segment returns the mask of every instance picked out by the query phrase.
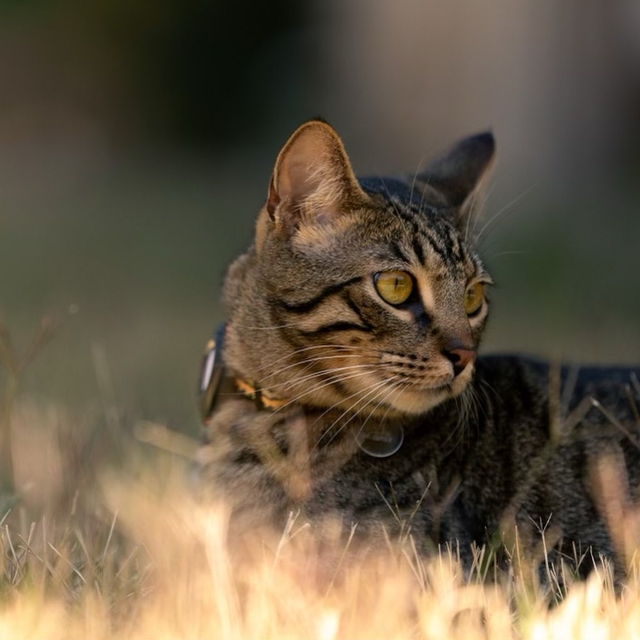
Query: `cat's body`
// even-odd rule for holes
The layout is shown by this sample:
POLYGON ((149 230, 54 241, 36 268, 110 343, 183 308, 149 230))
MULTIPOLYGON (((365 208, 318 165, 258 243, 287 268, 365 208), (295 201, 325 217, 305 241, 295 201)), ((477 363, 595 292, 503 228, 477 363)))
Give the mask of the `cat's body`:
POLYGON ((300 127, 283 149, 276 164, 268 201, 259 216, 254 246, 231 267, 224 287, 228 316, 223 357, 228 380, 237 379, 238 388, 270 400, 257 403, 239 393, 220 396, 208 421, 202 455, 205 484, 230 501, 241 527, 264 521, 282 527, 292 512, 313 520, 336 516, 372 537, 411 533, 423 551, 452 542, 468 565, 473 542, 480 546, 499 535, 509 541, 515 525, 531 550, 541 540, 574 557, 591 548, 593 557, 625 553, 626 538, 620 530, 640 487, 640 426, 638 419, 640 369, 567 369, 515 356, 476 357, 488 310, 485 288, 491 281, 471 244, 468 218, 477 187, 493 156, 493 139, 489 133, 465 140, 421 175, 407 180, 355 179, 337 134, 327 125, 316 120, 300 127))

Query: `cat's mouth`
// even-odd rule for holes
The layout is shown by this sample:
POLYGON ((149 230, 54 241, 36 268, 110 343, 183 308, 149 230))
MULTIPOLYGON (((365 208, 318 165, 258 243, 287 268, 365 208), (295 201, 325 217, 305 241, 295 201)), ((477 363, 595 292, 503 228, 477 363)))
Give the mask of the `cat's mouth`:
POLYGON ((414 379, 398 386, 396 393, 389 395, 385 404, 392 410, 401 413, 415 415, 424 414, 446 400, 456 397, 462 393, 470 382, 473 372, 473 364, 469 364, 465 370, 455 377, 444 376, 440 379, 414 379))

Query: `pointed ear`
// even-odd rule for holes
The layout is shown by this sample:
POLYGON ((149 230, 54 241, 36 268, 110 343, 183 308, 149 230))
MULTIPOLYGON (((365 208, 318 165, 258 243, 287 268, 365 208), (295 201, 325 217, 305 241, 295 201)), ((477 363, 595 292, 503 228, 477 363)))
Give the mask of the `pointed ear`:
POLYGON ((467 215, 473 207, 475 198, 493 162, 495 155, 495 141, 492 132, 484 132, 461 140, 442 156, 430 164, 426 171, 418 177, 426 188, 435 190, 444 200, 447 206, 457 209, 458 219, 467 215))
POLYGON ((267 213, 276 226, 292 231, 307 222, 330 222, 342 213, 363 203, 368 198, 360 187, 352 169, 340 138, 331 126, 320 120, 312 120, 299 127, 292 135, 279 153, 272 176, 266 206, 267 213))

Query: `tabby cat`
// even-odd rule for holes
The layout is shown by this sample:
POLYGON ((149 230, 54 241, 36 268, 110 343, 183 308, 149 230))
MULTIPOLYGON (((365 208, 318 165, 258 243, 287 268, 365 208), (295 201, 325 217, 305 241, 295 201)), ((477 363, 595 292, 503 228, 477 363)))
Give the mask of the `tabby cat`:
POLYGON ((494 138, 487 132, 464 139, 417 176, 356 179, 338 134, 324 120, 310 120, 295 131, 278 155, 265 203, 258 216, 253 245, 229 267, 223 291, 228 319, 207 351, 201 384, 205 440, 199 456, 205 485, 230 501, 241 528, 265 520, 281 528, 292 512, 305 521, 334 516, 370 535, 400 536, 410 533, 424 552, 452 542, 468 565, 473 545, 509 540, 516 529, 531 551, 544 540, 547 549, 573 558, 611 556, 622 562, 628 555, 640 479, 640 369, 559 367, 518 356, 477 356, 488 313, 491 278, 473 247, 471 220, 477 192, 494 158, 494 138))

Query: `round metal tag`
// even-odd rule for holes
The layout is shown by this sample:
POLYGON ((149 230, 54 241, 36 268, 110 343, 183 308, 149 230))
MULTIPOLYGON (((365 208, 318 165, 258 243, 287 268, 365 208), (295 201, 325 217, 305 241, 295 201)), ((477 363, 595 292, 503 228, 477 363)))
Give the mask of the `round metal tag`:
POLYGON ((394 454, 399 450, 403 443, 404 437, 404 432, 402 426, 392 426, 390 427, 374 427, 361 429, 356 436, 356 441, 360 449, 372 457, 383 458, 388 457, 394 454))

